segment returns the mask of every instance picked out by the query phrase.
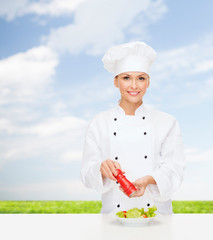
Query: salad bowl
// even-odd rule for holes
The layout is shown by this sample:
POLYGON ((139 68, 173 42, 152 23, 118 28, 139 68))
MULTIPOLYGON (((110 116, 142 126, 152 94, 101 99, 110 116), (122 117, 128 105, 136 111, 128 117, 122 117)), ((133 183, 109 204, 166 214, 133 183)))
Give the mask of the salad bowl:
POLYGON ((116 213, 116 217, 118 221, 124 225, 129 226, 143 226, 147 225, 155 219, 156 215, 156 213, 155 213, 157 210, 156 206, 152 206, 154 207, 148 208, 148 211, 144 211, 144 208, 138 209, 139 208, 134 208, 127 211, 121 211, 116 213))
POLYGON ((140 217, 142 218, 123 218, 117 217, 117 220, 122 224, 128 226, 143 226, 147 225, 151 222, 156 218, 156 216, 154 217, 146 218, 140 217))

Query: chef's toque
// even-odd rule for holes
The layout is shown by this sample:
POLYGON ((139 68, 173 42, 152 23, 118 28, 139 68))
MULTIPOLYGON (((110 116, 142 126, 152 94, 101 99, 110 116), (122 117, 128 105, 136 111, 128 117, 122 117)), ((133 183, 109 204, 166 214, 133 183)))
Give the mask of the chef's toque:
POLYGON ((102 59, 102 61, 104 64, 104 68, 115 75, 116 76, 121 73, 133 71, 136 72, 144 72, 150 75, 150 68, 156 57, 156 53, 153 48, 149 46, 143 42, 135 41, 137 42, 131 42, 111 47, 105 54, 102 59))

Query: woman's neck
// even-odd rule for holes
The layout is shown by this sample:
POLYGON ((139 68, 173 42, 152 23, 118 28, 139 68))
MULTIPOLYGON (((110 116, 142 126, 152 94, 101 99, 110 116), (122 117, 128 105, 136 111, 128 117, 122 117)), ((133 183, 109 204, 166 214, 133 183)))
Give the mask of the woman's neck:
POLYGON ((135 115, 135 112, 137 108, 141 105, 142 105, 143 101, 142 100, 136 103, 131 103, 121 99, 121 100, 119 104, 123 109, 125 111, 125 115, 135 115))

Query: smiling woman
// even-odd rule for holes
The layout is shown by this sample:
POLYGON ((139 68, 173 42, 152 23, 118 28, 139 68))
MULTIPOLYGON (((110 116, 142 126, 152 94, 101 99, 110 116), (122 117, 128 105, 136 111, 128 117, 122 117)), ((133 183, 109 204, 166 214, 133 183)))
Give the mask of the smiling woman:
POLYGON ((142 42, 132 42, 113 47, 107 51, 102 60, 106 69, 114 74, 114 86, 119 89, 121 97, 119 104, 112 109, 102 112, 92 119, 87 130, 85 142, 81 174, 83 184, 87 187, 95 189, 102 194, 102 206, 101 213, 108 213, 113 212, 126 211, 132 208, 147 208, 156 205, 159 213, 164 214, 172 214, 172 204, 171 197, 174 192, 177 191, 183 179, 185 164, 184 154, 181 136, 177 120, 171 115, 150 108, 144 105, 143 100, 150 82, 150 67, 156 56, 155 51, 149 46, 142 42), (137 191, 132 195, 128 197, 120 186, 119 189, 116 179, 117 173, 116 169, 120 169, 123 174, 126 172, 129 180, 134 184, 137 191))
POLYGON ((118 75, 114 78, 114 84, 116 88, 119 88, 121 96, 121 100, 120 105, 123 108, 129 109, 129 111, 127 110, 126 114, 129 115, 134 115, 134 113, 135 109, 131 109, 131 106, 134 106, 134 102, 138 108, 142 103, 142 99, 145 94, 150 82, 149 77, 146 73, 136 72, 128 72, 126 73, 122 73, 118 75))

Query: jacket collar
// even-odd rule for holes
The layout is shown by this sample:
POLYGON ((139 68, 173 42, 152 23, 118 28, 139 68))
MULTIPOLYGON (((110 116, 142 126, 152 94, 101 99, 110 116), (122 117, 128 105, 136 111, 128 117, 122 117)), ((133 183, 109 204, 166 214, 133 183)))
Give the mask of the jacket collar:
MULTIPOLYGON (((143 103, 136 109, 135 113, 136 114, 131 116, 143 116, 144 114, 144 105, 143 103)), ((125 111, 124 110, 120 105, 120 100, 119 100, 117 105, 116 108, 116 112, 122 115, 129 116, 131 115, 125 115, 125 111)))

